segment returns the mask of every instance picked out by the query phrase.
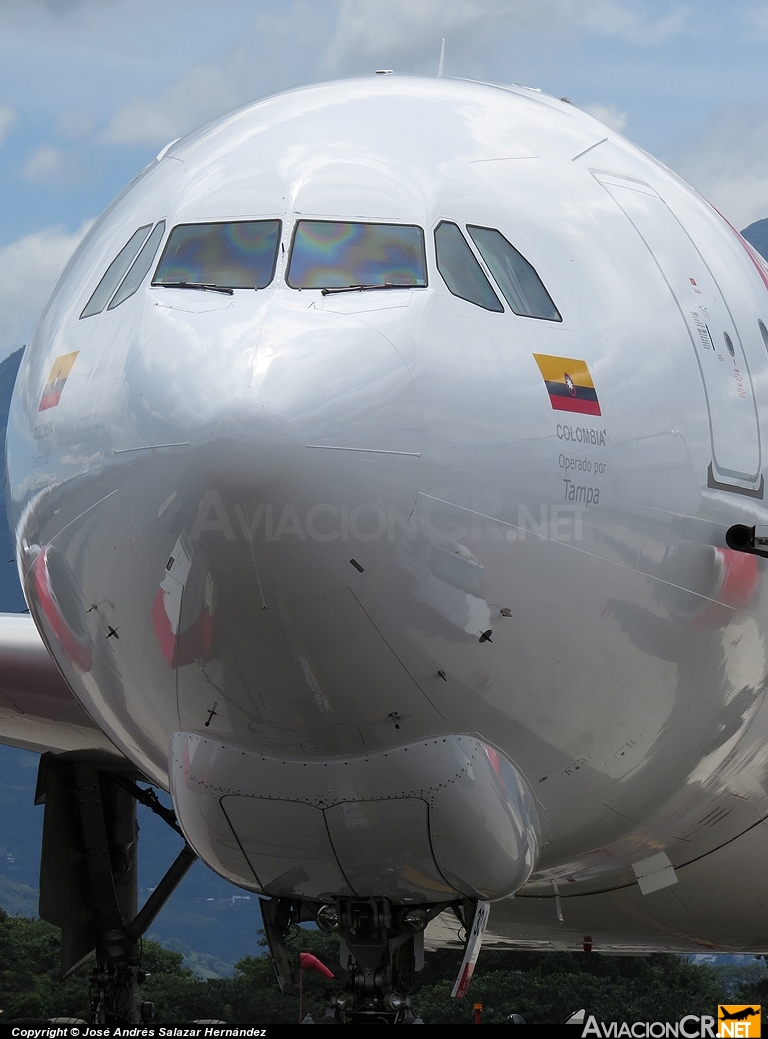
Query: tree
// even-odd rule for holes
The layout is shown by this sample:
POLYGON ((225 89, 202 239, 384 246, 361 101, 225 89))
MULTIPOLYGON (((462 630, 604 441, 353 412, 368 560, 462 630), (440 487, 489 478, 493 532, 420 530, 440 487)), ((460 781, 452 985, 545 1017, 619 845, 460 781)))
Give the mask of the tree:
POLYGON ((488 1023, 502 1023, 512 1013, 522 1014, 527 1023, 555 1023, 564 1021, 572 1012, 582 1008, 600 1020, 645 1020, 676 1021, 687 1013, 715 1013, 717 1005, 725 997, 713 969, 696 965, 681 956, 662 954, 646 957, 605 957, 598 954, 564 953, 488 952, 481 956, 468 996, 462 1003, 448 998, 453 979, 424 985, 413 999, 414 1005, 425 1021, 433 1023, 468 1023, 471 1019, 473 1002, 483 1003, 483 1020, 488 1023))
MULTIPOLYGON (((9 916, 0 909, 0 1008, 3 1012, 2 1020, 6 1022, 19 1018, 79 1017, 88 1020, 89 979, 93 963, 87 963, 65 980, 61 980, 59 971, 61 940, 59 929, 43 920, 9 916)), ((170 951, 153 942, 143 942, 143 966, 151 975, 142 992, 157 988, 163 999, 168 991, 193 989, 201 984, 183 964, 183 954, 170 951)), ((151 995, 145 994, 144 998, 152 999, 151 995)))
MULTIPOLYGON (((768 974, 757 981, 743 984, 738 989, 736 995, 729 998, 726 1002, 749 1003, 761 1004, 764 1008, 762 1015, 762 1021, 768 1024, 768 974)), ((768 956, 755 957, 756 961, 761 960, 768 964, 768 956)))
MULTIPOLYGON (((670 954, 647 957, 603 957, 598 954, 485 951, 481 956, 466 1000, 451 1000, 450 990, 462 957, 457 950, 445 949, 427 954, 412 997, 415 1011, 428 1023, 469 1023, 474 1001, 483 1002, 483 1021, 500 1024, 512 1013, 522 1014, 528 1023, 557 1023, 582 1006, 600 1020, 676 1021, 685 1014, 715 1013, 717 1003, 730 1001, 712 967, 695 965, 682 957, 670 954)), ((142 987, 143 998, 154 1002, 157 1023, 192 1021, 203 1018, 251 1024, 299 1023, 298 997, 281 994, 268 955, 251 955, 238 962, 233 977, 202 980, 183 964, 183 955, 145 940, 142 965, 151 974, 142 987)), ((8 916, 0 909, 0 1007, 6 1022, 18 1017, 87 1016, 89 963, 65 981, 58 979, 60 932, 44 921, 8 916)), ((300 952, 312 952, 337 975, 332 981, 312 972, 304 972, 304 1011, 319 1021, 331 992, 344 988, 345 973, 339 966, 339 939, 314 929, 300 928, 287 942, 288 956, 297 979, 300 952)), ((768 992, 768 982, 758 983, 745 998, 757 1001, 768 992)))
POLYGON ((44 921, 18 917, 10 917, 0 909, 0 1007, 4 1011, 3 1020, 8 1021, 18 1017, 45 1018, 52 1016, 83 1016, 88 1004, 88 990, 87 975, 82 969, 64 981, 59 979, 60 930, 44 921))

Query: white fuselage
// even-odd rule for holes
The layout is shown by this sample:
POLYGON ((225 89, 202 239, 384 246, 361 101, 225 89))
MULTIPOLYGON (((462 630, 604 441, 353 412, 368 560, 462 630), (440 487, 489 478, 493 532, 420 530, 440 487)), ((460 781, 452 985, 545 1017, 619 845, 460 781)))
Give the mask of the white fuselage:
MULTIPOLYGON (((57 286, 22 360, 8 430, 9 501, 28 604, 51 652, 87 712, 150 780, 170 790, 185 834, 208 864, 241 885, 276 895, 383 894, 402 901, 520 895, 585 894, 634 884, 633 865, 663 851, 679 873, 768 816, 765 684, 767 617, 762 561, 724 548, 727 527, 765 521, 762 432, 768 419, 768 354, 758 321, 768 324, 766 274, 726 222, 670 171, 573 106, 524 89, 379 76, 300 90, 246 107, 181 140, 143 171, 94 226, 57 286), (237 220, 280 220, 275 276, 265 288, 220 293, 150 285, 152 274, 118 307, 80 318, 98 281, 137 228, 237 220), (424 230, 427 286, 333 294, 291 287, 285 277, 297 221, 307 219, 416 225, 424 230), (537 271, 562 321, 515 314, 491 277, 503 310, 486 310, 451 293, 436 266, 434 230, 444 221, 499 230, 537 271), (551 359, 580 360, 599 405, 590 411, 557 408, 545 376, 551 359), (46 408, 39 409, 57 359, 75 355, 46 408)), ((768 944, 768 924, 759 924, 752 945, 768 944)))

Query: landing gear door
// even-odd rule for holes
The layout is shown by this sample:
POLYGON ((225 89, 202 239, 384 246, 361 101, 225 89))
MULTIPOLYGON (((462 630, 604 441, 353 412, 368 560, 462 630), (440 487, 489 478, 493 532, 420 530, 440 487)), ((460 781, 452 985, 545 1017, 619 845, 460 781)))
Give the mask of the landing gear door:
POLYGON ((713 461, 708 474, 708 484, 762 498, 761 451, 757 410, 751 378, 738 330, 717 282, 698 249, 676 217, 653 188, 642 181, 593 170, 592 174, 619 205, 643 241, 672 294, 696 356, 704 387, 709 417, 713 461))

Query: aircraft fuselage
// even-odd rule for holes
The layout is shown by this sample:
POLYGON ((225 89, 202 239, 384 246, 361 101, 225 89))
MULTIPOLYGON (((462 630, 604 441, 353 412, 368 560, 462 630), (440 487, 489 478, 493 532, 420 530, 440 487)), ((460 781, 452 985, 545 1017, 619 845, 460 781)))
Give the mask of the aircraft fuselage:
POLYGON ((400 902, 606 891, 635 883, 635 866, 662 852, 677 871, 730 842, 767 815, 764 696, 766 607, 761 560, 726 548, 727 527, 761 522, 765 511, 761 435, 768 407, 768 293, 762 264, 711 206, 660 164, 574 107, 529 90, 382 76, 301 90, 242 109, 171 146, 135 180, 91 230, 55 290, 21 364, 8 431, 9 498, 27 600, 51 653, 87 712, 149 779, 171 791, 184 833, 205 861, 241 886, 279 896, 385 895, 400 902), (383 225, 422 231, 424 273, 346 293, 296 285, 301 221, 327 226, 383 225), (192 288, 156 274, 174 227, 253 223, 275 239, 272 275, 264 287, 192 288), (146 275, 122 301, 89 302, 121 249, 143 227, 158 243, 146 275), (486 232, 497 231, 524 258, 545 290, 526 313, 526 267, 517 304, 486 232), (469 250, 485 281, 475 302, 456 293, 447 258, 438 265, 442 226, 446 249, 469 250))

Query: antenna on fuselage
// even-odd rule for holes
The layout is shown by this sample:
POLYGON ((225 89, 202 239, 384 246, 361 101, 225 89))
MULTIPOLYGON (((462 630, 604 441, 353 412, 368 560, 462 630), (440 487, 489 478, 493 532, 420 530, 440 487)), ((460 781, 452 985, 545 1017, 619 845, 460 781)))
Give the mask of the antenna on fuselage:
POLYGON ((445 45, 445 38, 442 38, 438 70, 437 75, 438 78, 442 78, 444 73, 445 45))

